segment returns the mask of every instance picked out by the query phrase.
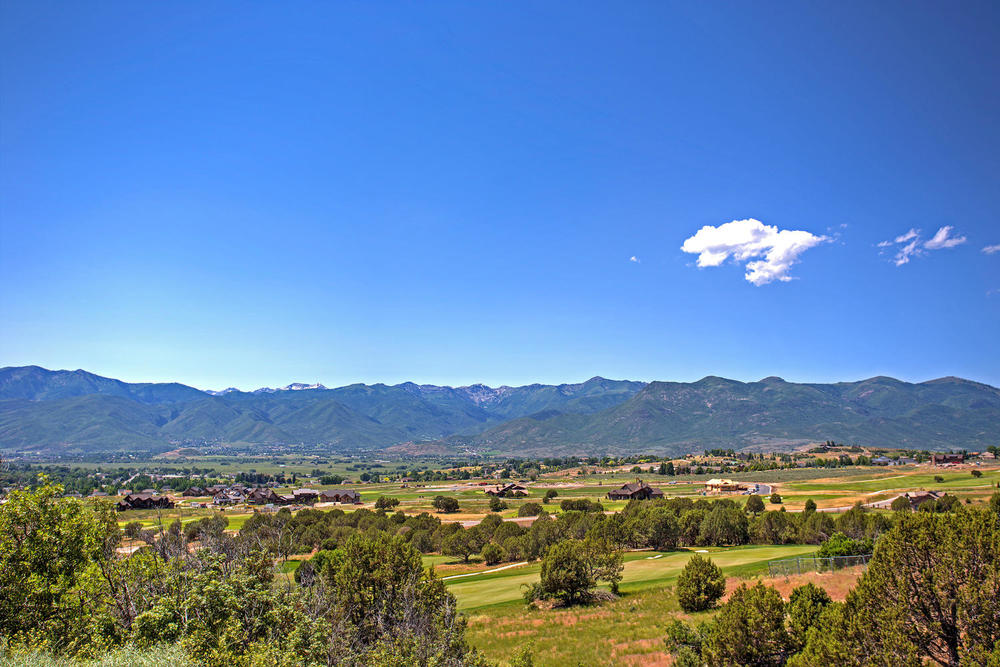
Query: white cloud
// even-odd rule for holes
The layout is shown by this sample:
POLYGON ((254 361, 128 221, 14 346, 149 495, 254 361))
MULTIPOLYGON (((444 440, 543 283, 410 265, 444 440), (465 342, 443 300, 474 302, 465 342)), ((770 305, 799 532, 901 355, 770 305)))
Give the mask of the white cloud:
POLYGON ((629 259, 630 262, 637 263, 641 263, 641 261, 638 257, 633 255, 629 259))
POLYGON ((991 255, 995 253, 1000 252, 1000 244, 985 246, 982 250, 983 253, 991 255))
POLYGON ((697 254, 697 267, 717 267, 730 258, 737 262, 746 262, 746 280, 758 286, 775 281, 785 282, 793 279, 787 274, 803 252, 830 239, 800 230, 780 230, 775 226, 768 226, 755 219, 733 220, 718 226, 704 226, 684 242, 681 248, 683 252, 697 254))
POLYGON ((913 258, 922 256, 928 251, 952 248, 966 242, 967 238, 963 236, 951 236, 953 226, 944 226, 939 228, 933 237, 925 242, 921 237, 921 230, 912 228, 907 232, 896 237, 891 241, 883 241, 877 244, 880 249, 894 246, 900 246, 892 259, 895 266, 901 266, 910 262, 913 258))
POLYGON ((894 259, 895 266, 901 266, 909 262, 912 256, 919 256, 924 253, 920 246, 920 242, 919 238, 914 238, 899 250, 894 259))
POLYGON ((950 236, 953 226, 944 226, 939 228, 934 237, 927 241, 924 245, 925 249, 933 250, 947 248, 951 248, 966 242, 967 238, 964 236, 956 237, 950 236))

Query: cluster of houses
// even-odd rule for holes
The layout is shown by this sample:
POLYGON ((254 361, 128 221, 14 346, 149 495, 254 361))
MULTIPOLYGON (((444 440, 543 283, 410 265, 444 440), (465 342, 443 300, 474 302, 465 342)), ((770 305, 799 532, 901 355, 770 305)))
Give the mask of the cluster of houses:
POLYGON ((168 496, 158 494, 152 490, 149 490, 138 493, 128 493, 117 504, 117 509, 120 511, 139 509, 168 509, 174 507, 174 503, 168 496))
MULTIPOLYGON (((215 485, 208 487, 192 487, 179 494, 184 497, 211 497, 213 504, 218 506, 239 504, 262 505, 304 505, 319 502, 325 503, 358 504, 362 503, 360 493, 352 489, 321 490, 297 489, 290 494, 279 494, 270 487, 249 487, 238 485, 215 485)), ((174 507, 174 502, 169 496, 157 494, 152 488, 139 493, 127 492, 117 506, 120 511, 135 509, 167 509, 174 507)))

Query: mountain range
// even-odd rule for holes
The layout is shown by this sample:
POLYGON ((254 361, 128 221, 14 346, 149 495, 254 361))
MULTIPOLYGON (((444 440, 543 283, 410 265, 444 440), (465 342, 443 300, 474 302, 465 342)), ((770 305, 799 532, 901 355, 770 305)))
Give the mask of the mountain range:
POLYGON ((934 449, 981 449, 1000 440, 1000 389, 953 377, 912 384, 886 377, 829 384, 799 384, 772 377, 749 383, 710 376, 693 383, 626 381, 596 377, 582 383, 515 387, 355 384, 337 388, 295 383, 279 389, 204 391, 178 383, 128 383, 82 371, 55 371, 29 366, 0 368, 0 449, 69 453, 112 451, 162 452, 183 444, 305 444, 338 451, 383 449, 400 452, 470 452, 536 456, 642 452, 680 454, 712 447, 777 448, 824 440, 872 445, 934 449))

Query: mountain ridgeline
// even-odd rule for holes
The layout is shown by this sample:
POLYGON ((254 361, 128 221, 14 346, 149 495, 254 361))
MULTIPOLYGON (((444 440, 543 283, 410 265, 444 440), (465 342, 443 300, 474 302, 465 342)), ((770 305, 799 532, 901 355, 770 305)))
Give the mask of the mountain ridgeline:
POLYGON ((0 449, 73 454, 106 451, 162 452, 183 444, 268 444, 313 445, 333 451, 385 450, 403 452, 470 452, 533 456, 643 452, 677 454, 713 447, 758 447, 771 449, 824 440, 895 447, 981 449, 1000 440, 1000 389, 953 377, 915 384, 884 377, 833 384, 798 384, 771 377, 750 384, 711 376, 693 383, 617 381, 596 377, 583 383, 513 387, 358 384, 335 388, 297 384, 277 390, 207 392, 179 384, 127 383, 81 371, 53 371, 31 366, 0 369, 0 449))

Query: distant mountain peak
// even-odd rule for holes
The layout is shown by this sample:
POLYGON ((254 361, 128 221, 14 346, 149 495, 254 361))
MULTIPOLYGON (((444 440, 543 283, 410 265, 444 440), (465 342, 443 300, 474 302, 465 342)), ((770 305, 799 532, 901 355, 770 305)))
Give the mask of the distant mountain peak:
POLYGON ((300 383, 292 383, 283 387, 274 388, 268 387, 262 387, 252 392, 253 394, 274 393, 285 391, 320 390, 328 389, 323 384, 319 383, 312 384, 300 383))
POLYGON ((220 396, 235 392, 239 392, 240 390, 234 387, 228 387, 228 388, 221 390, 216 391, 212 390, 205 390, 205 393, 215 396, 220 396))
POLYGON ((470 385, 456 388, 456 391, 478 405, 492 403, 497 401, 509 394, 512 388, 508 386, 504 386, 493 388, 480 383, 470 385))

